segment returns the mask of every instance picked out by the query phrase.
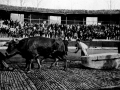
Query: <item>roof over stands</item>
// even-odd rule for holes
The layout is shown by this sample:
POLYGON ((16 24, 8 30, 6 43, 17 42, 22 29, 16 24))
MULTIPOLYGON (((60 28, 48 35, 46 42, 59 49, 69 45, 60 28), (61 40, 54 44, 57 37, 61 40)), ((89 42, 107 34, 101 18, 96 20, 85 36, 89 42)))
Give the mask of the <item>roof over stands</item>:
POLYGON ((120 10, 75 10, 61 9, 50 9, 40 8, 26 7, 12 6, 8 5, 10 6, 6 5, 0 4, 0 10, 10 11, 25 12, 30 12, 45 13, 60 14, 120 14, 120 10))

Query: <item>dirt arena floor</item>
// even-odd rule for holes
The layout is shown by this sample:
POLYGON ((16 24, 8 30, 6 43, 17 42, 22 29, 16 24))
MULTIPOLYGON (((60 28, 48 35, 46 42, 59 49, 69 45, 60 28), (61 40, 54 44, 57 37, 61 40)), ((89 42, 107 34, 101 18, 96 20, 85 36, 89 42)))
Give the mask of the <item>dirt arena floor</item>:
MULTIPOLYGON (((70 64, 67 71, 63 71, 63 62, 59 62, 59 66, 56 66, 51 69, 49 69, 49 67, 52 61, 48 62, 48 61, 43 62, 42 68, 41 69, 37 69, 37 65, 35 62, 34 65, 33 71, 28 73, 29 72, 24 71, 25 61, 25 60, 18 55, 12 58, 7 61, 10 65, 10 66, 15 68, 15 70, 13 71, 0 71, 0 77, 1 75, 0 82, 0 90, 104 90, 102 89, 109 90, 119 90, 120 82, 120 70, 100 70, 92 69, 84 67, 79 63, 70 63, 70 64)), ((116 52, 117 54, 117 50, 97 50, 90 49, 89 51, 88 49, 88 54, 94 54, 112 52, 116 52)), ((73 54, 74 50, 72 49, 70 49, 68 53, 68 55, 69 55, 73 54)), ((80 55, 80 51, 79 53, 75 54, 76 56, 80 55)), ((1 50, 1 52, 4 52, 6 50, 1 50)))

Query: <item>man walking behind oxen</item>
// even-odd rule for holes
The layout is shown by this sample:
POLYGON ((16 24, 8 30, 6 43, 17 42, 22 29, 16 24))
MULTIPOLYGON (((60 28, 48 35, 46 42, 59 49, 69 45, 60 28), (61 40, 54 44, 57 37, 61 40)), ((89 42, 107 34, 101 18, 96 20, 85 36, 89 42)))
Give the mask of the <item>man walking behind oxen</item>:
POLYGON ((76 45, 76 51, 73 53, 77 53, 80 49, 81 51, 81 56, 88 56, 88 55, 87 51, 88 47, 87 45, 80 41, 80 39, 77 39, 76 42, 75 47, 76 45))
POLYGON ((4 54, 0 52, 0 68, 1 66, 0 70, 8 70, 12 71, 14 69, 12 67, 8 67, 10 66, 5 62, 5 58, 6 60, 7 58, 4 54))

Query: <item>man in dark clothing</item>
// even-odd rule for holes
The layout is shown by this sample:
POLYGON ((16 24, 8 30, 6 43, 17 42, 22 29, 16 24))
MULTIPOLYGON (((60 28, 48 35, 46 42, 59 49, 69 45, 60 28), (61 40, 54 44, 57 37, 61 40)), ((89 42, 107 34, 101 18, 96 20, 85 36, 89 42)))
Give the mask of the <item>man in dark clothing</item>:
POLYGON ((1 58, 0 62, 0 66, 1 68, 0 69, 3 70, 13 70, 13 68, 9 67, 9 65, 5 62, 6 56, 2 53, 0 51, 0 60, 1 58))

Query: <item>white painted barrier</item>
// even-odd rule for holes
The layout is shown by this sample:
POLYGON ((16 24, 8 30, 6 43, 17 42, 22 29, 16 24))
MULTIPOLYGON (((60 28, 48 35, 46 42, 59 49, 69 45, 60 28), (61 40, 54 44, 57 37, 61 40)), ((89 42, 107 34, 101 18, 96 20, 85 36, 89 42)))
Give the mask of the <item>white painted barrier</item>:
POLYGON ((7 47, 0 47, 0 49, 7 49, 7 47))
MULTIPOLYGON (((99 47, 95 48, 91 47, 88 49, 106 49, 117 50, 117 48, 113 47, 99 47)), ((3 46, 0 46, 0 49, 6 49, 8 47, 3 46)), ((68 47, 68 49, 76 49, 76 47, 68 47)))

